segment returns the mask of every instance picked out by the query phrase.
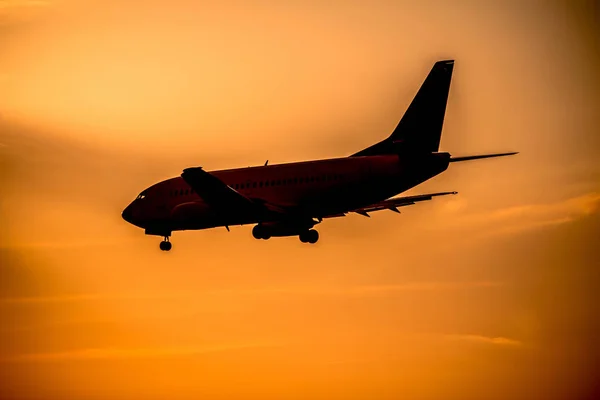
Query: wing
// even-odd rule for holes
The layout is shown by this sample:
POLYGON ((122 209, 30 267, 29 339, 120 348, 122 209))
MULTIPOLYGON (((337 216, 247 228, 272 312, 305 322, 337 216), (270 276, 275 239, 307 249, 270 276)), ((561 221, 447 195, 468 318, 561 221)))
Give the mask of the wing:
MULTIPOLYGON (((399 213, 398 207, 412 205, 418 202, 430 200, 434 197, 448 195, 454 195, 458 193, 454 191, 455 192, 444 192, 420 195, 412 196, 408 196, 388 199, 359 209, 349 210, 349 212, 354 212, 364 216, 369 217, 369 212, 383 210, 390 210, 399 213)), ((342 214, 328 216, 331 217, 343 216, 342 214)))
POLYGON ((226 212, 230 214, 257 215, 269 211, 267 207, 241 194, 226 184, 215 176, 205 171, 200 167, 186 168, 181 175, 185 182, 212 208, 218 212, 226 212))

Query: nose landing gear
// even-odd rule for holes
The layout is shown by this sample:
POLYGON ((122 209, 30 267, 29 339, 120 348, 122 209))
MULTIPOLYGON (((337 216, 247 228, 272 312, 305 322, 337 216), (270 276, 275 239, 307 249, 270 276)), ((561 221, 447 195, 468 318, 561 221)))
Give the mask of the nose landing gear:
POLYGON ((170 241, 169 240, 169 236, 165 236, 163 241, 161 242, 159 246, 161 251, 170 251, 172 247, 172 245, 170 241))

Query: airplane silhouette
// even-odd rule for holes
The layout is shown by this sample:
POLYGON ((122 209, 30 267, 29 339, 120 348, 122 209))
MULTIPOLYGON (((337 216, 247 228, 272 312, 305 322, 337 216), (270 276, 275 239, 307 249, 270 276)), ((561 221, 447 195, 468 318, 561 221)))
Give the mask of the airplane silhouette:
POLYGON ((126 207, 122 214, 124 220, 145 230, 145 234, 165 237, 160 244, 160 250, 169 251, 172 246, 169 239, 173 231, 194 230, 235 225, 256 224, 251 232, 256 239, 268 239, 272 237, 297 236, 303 243, 317 243, 320 234, 312 228, 325 218, 340 217, 352 212, 368 217, 370 211, 389 210, 399 213, 398 208, 456 192, 443 192, 403 197, 393 197, 445 171, 450 163, 485 158, 512 155, 517 152, 453 157, 448 152, 438 152, 454 63, 454 59, 436 62, 396 128, 389 137, 348 157, 273 165, 262 166, 206 172, 202 167, 186 168, 180 176, 160 182, 142 191, 134 201, 126 207))

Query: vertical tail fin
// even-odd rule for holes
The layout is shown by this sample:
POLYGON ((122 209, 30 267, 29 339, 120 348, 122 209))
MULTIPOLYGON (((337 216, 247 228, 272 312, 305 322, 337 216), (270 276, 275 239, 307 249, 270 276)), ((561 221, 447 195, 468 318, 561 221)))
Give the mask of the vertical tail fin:
POLYGON ((388 138, 351 156, 362 156, 386 154, 392 154, 402 151, 429 153, 438 151, 454 64, 454 59, 436 62, 396 128, 388 138))

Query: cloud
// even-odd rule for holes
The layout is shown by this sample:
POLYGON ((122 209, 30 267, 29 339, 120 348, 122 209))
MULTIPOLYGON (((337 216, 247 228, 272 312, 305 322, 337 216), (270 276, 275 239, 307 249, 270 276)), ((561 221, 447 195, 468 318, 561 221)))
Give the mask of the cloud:
POLYGON ((181 356, 200 355, 249 349, 272 347, 280 347, 282 344, 266 343, 243 343, 241 344, 229 344, 199 347, 168 347, 146 348, 97 348, 75 349, 62 352, 38 353, 22 354, 0 359, 1 363, 38 362, 46 362, 70 360, 74 361, 81 360, 128 359, 153 358, 176 357, 181 356))
POLYGON ((135 239, 123 236, 113 236, 110 238, 102 238, 78 239, 66 241, 44 241, 26 242, 6 243, 0 244, 0 249, 8 249, 12 250, 25 249, 23 250, 32 249, 67 249, 92 247, 113 246, 122 244, 128 242, 134 242, 135 239))
POLYGON ((480 287, 485 288, 502 286, 501 282, 480 281, 470 282, 410 282, 397 284, 379 285, 367 285, 339 287, 290 287, 258 289, 250 293, 275 293, 279 292, 289 294, 328 295, 365 296, 385 293, 392 294, 395 292, 418 291, 453 290, 467 288, 480 287))
POLYGON ((504 337, 492 337, 480 335, 468 334, 450 334, 448 335, 444 335, 446 339, 450 340, 471 342, 503 346, 509 346, 516 347, 521 346, 524 344, 517 340, 504 337))
MULTIPOLYGON (((5 304, 9 305, 12 304, 34 304, 57 303, 91 301, 107 299, 142 298, 147 298, 150 296, 121 295, 113 294, 80 294, 78 295, 67 295, 45 296, 14 297, 4 298, 0 298, 0 305, 5 304)), ((152 298, 159 297, 158 295, 153 295, 152 298)))
POLYGON ((38 0, 0 0, 0 10, 7 9, 22 8, 39 7, 43 7, 48 6, 52 3, 50 1, 38 0))
MULTIPOLYGON (((494 228, 485 232, 485 235, 508 234, 555 225, 564 224, 598 212, 600 208, 600 193, 590 193, 583 195, 552 203, 540 204, 529 204, 509 207, 487 212, 462 215, 465 206, 459 203, 453 204, 445 209, 457 217, 451 221, 450 225, 470 229, 490 227, 494 228)), ((437 226, 446 228, 449 226, 439 225, 437 226)))
POLYGON ((567 199, 563 201, 547 204, 538 204, 517 206, 498 210, 490 214, 488 218, 492 220, 503 220, 515 218, 533 217, 537 216, 542 217, 561 215, 568 215, 575 216, 588 215, 597 212, 600 206, 600 194, 596 193, 590 193, 580 196, 567 199))
POLYGON ((31 296, 0 298, 0 305, 35 304, 94 301, 110 300, 195 298, 203 296, 240 296, 274 294, 299 295, 355 296, 366 296, 380 294, 392 294, 396 292, 418 291, 455 290, 467 288, 490 288, 503 286, 503 282, 479 281, 471 282, 411 282, 399 284, 382 285, 344 286, 337 287, 317 286, 293 286, 254 288, 244 288, 218 289, 202 291, 184 291, 170 292, 113 294, 109 293, 91 294, 75 294, 44 296, 31 296))

